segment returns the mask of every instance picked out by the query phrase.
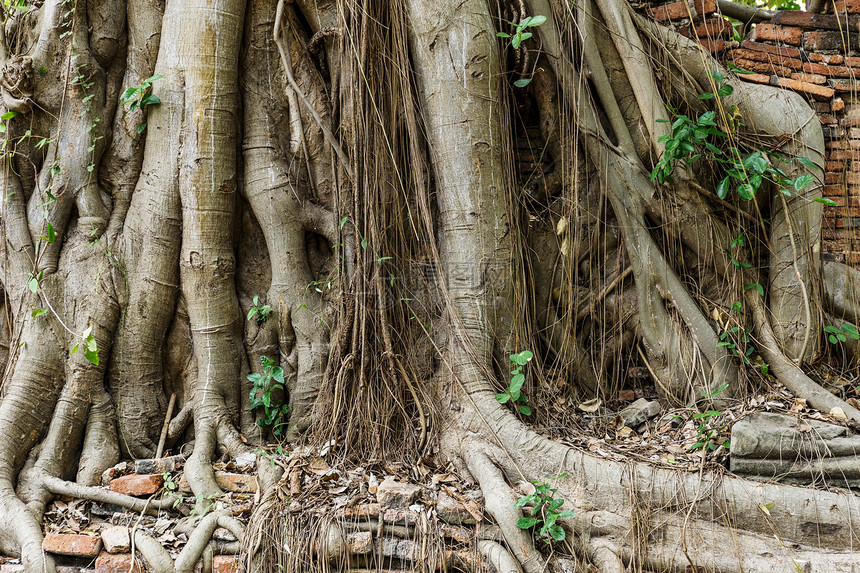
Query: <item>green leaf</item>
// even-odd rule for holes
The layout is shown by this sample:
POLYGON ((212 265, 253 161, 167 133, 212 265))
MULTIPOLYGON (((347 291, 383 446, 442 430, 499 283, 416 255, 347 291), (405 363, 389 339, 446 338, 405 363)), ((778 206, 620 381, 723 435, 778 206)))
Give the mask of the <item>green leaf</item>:
POLYGON ((503 32, 499 32, 495 35, 497 35, 497 37, 506 38, 510 38, 511 36, 512 35, 503 32))
POLYGON ((707 100, 712 99, 715 97, 713 93, 709 92, 704 92, 697 95, 698 99, 703 100, 707 100))
POLYGON ((717 92, 717 96, 724 97, 730 95, 734 92, 734 90, 733 86, 726 84, 721 87, 717 92))
POLYGON ((520 373, 515 375, 512 379, 510 383, 509 390, 512 394, 516 392, 519 392, 523 385, 525 380, 525 376, 520 373))
POLYGON ((576 513, 572 510, 566 510, 562 512, 559 515, 560 518, 567 519, 572 518, 575 514, 576 513))
POLYGON ((8 120, 13 118, 20 114, 16 111, 9 111, 1 115, 0 114, 0 119, 4 120, 8 120))
POLYGON ((46 221, 47 241, 49 244, 53 244, 55 242, 56 236, 55 230, 51 223, 46 221))
POLYGON ((514 49, 518 49, 519 48, 522 41, 522 34, 519 33, 514 36, 512 40, 511 45, 514 49))
POLYGON ((528 416, 532 415, 532 411, 530 407, 523 405, 518 405, 518 409, 520 413, 526 416, 528 416))
POLYGON ((518 88, 523 88, 527 86, 531 81, 531 79, 529 78, 523 78, 515 81, 513 85, 518 88))
POLYGON ((536 518, 524 517, 520 517, 517 522, 517 526, 521 529, 529 529, 533 527, 538 524, 541 520, 536 518))
POLYGON ((542 15, 535 15, 530 18, 528 23, 524 25, 531 27, 539 26, 546 22, 547 17, 542 15))
POLYGON ((42 315, 46 313, 48 311, 45 309, 39 308, 32 310, 31 317, 35 318, 42 315))
POLYGON ((761 295, 759 296, 764 296, 764 291, 763 286, 759 283, 752 283, 745 286, 745 290, 750 290, 748 289, 754 288, 761 295))
POLYGON ((143 122, 137 126, 136 131, 137 134, 141 134, 147 127, 147 122, 143 122))
POLYGON ((85 349, 84 354, 85 358, 94 365, 97 366, 99 365, 99 358, 97 350, 93 350, 85 349))
POLYGON ((559 525, 553 525, 548 528, 549 535, 555 540, 558 541, 562 541, 566 538, 565 531, 559 525))
POLYGON ((796 162, 797 161, 809 169, 813 170, 818 169, 818 166, 811 160, 805 157, 800 157, 796 158, 796 162))
POLYGON ((846 334, 850 336, 854 339, 858 339, 860 337, 860 333, 854 325, 846 323, 842 325, 841 330, 846 334))
POLYGON ((528 350, 524 350, 517 355, 516 363, 520 365, 524 365, 528 363, 533 357, 533 353, 528 350))
POLYGON ((361 241, 361 248, 364 250, 366 250, 367 246, 367 240, 366 238, 362 238, 361 241))
POLYGON ((717 194, 720 199, 725 199, 730 189, 730 177, 726 176, 718 183, 717 188, 717 194))
POLYGON ((809 174, 805 174, 798 177, 794 180, 793 185, 796 191, 801 191, 807 187, 812 183, 814 179, 813 175, 809 174))
POLYGON ((707 75, 716 81, 714 82, 721 83, 725 81, 725 77, 720 71, 716 70, 710 70, 707 75))
POLYGON ((509 394, 507 393, 498 393, 500 394, 496 394, 496 399, 500 404, 504 404, 508 402, 511 398, 509 394))
POLYGON ((28 281, 28 285, 29 289, 32 293, 36 293, 37 292, 39 287, 39 283, 37 279, 35 278, 30 278, 28 281))
POLYGON ((737 191, 742 200, 752 200, 755 196, 755 189, 749 184, 745 183, 737 186, 737 191))
POLYGON ((548 511, 554 511, 558 509, 562 504, 563 506, 564 500, 562 499, 553 499, 551 503, 550 503, 548 507, 548 511))
POLYGON ((813 199, 813 201, 816 202, 823 204, 827 206, 832 206, 836 207, 840 205, 835 201, 831 199, 822 197, 821 197, 813 199))
POLYGON ((70 353, 70 355, 74 355, 77 351, 79 346, 78 344, 75 344, 71 350, 70 353))

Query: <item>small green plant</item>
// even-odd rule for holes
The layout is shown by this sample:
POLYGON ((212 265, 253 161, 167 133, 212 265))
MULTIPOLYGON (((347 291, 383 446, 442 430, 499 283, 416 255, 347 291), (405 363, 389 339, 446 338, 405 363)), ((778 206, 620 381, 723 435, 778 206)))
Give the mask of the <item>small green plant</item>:
POLYGON ((517 354, 510 355, 510 360, 515 367, 511 372, 512 377, 508 387, 505 392, 497 394, 496 398, 499 403, 504 404, 512 400, 521 414, 528 416, 532 414, 531 408, 527 406, 528 398, 526 395, 522 394, 521 389, 525 381, 525 376, 522 371, 524 366, 533 358, 533 353, 527 349, 517 354))
POLYGON ((860 340, 860 333, 856 327, 849 323, 845 323, 840 326, 829 325, 824 327, 824 331, 828 334, 828 339, 831 344, 838 344, 842 342, 846 342, 848 338, 855 340, 860 340))
POLYGON ((246 378, 254 384, 249 397, 250 401, 249 409, 253 410, 262 406, 264 411, 264 417, 257 420, 257 425, 263 427, 272 427, 273 434, 279 437, 285 432, 287 424, 286 420, 289 410, 288 404, 280 404, 273 400, 272 392, 284 389, 284 374, 282 368, 275 365, 274 361, 265 356, 261 356, 262 373, 251 373, 246 378))
MULTIPOLYGON (((531 529, 540 525, 537 535, 548 544, 551 540, 563 541, 566 536, 564 529, 556 523, 559 518, 571 518, 575 513, 571 510, 559 511, 565 500, 553 498, 558 489, 551 488, 549 484, 534 480, 535 492, 530 495, 522 497, 516 502, 516 507, 521 508, 529 504, 533 504, 528 516, 519 518, 516 525, 522 529, 531 529)), ((557 479, 567 474, 563 473, 556 478, 557 479)))
MULTIPOLYGON (((718 437, 724 426, 720 426, 712 427, 712 421, 725 415, 724 412, 713 410, 709 410, 694 414, 693 419, 698 421, 699 425, 697 431, 697 441, 688 448, 694 450, 704 449, 707 451, 716 451, 719 447, 730 448, 730 443, 728 439, 719 445, 715 444, 713 440, 718 437)), ((709 393, 701 391, 701 395, 706 398, 713 397, 725 390, 729 384, 723 384, 714 391, 709 393)))
MULTIPOLYGON (((121 97, 121 105, 124 106, 128 105, 128 108, 122 117, 137 109, 145 110, 146 106, 160 103, 160 99, 156 95, 152 94, 152 83, 157 80, 164 77, 158 73, 144 80, 140 86, 127 88, 123 93, 121 97)), ((137 126, 136 130, 138 134, 142 133, 147 127, 147 122, 144 122, 137 126)))
MULTIPOLYGON (((707 111, 694 120, 685 115, 675 114, 672 122, 671 133, 663 135, 657 140, 665 144, 664 153, 651 172, 651 179, 663 183, 674 184, 671 175, 676 161, 683 161, 688 165, 703 157, 712 162, 723 166, 726 175, 717 183, 716 194, 721 199, 725 199, 733 188, 742 201, 753 200, 764 182, 769 181, 775 185, 780 194, 788 198, 795 192, 801 192, 815 181, 812 173, 804 173, 792 179, 781 169, 773 165, 771 159, 787 164, 795 161, 809 170, 819 169, 814 162, 805 157, 789 158, 768 151, 757 149, 747 152, 730 145, 723 151, 708 140, 713 136, 729 139, 729 134, 721 130, 716 122, 716 112, 707 111)), ((725 97, 733 93, 733 86, 725 83, 726 79, 720 72, 712 71, 708 74, 713 78, 717 87, 716 92, 705 92, 699 95, 699 99, 705 100, 725 97)), ((734 132, 742 123, 742 116, 734 106, 726 119, 728 131, 734 132)), ((829 206, 838 206, 836 202, 829 198, 818 197, 810 200, 829 206)), ((734 261, 740 269, 744 264, 734 261)), ((658 122, 670 122, 661 118, 658 122)))
POLYGON ((267 321, 272 311, 271 306, 269 305, 259 305, 259 297, 255 295, 250 309, 247 315, 247 320, 250 320, 255 317, 258 323, 263 323, 267 321))
POLYGON ((527 28, 540 26, 547 20, 546 16, 540 15, 525 17, 520 23, 508 22, 515 29, 513 34, 501 32, 497 33, 498 37, 511 39, 511 47, 518 50, 523 41, 527 40, 534 35, 530 32, 526 32, 527 28))
POLYGON ((176 482, 173 477, 169 472, 162 473, 163 483, 162 487, 166 493, 175 493, 176 495, 174 503, 172 508, 175 508, 184 501, 184 496, 180 493, 178 493, 178 488, 176 482))
MULTIPOLYGON (((526 31, 527 29, 539 26, 547 20, 546 16, 540 15, 526 17, 518 23, 508 22, 514 29, 513 34, 502 32, 497 32, 497 37, 506 38, 511 38, 511 46, 514 50, 518 50, 524 41, 532 37, 534 33, 526 31)), ((529 78, 522 78, 514 81, 514 86, 522 88, 528 85, 532 79, 529 78)))

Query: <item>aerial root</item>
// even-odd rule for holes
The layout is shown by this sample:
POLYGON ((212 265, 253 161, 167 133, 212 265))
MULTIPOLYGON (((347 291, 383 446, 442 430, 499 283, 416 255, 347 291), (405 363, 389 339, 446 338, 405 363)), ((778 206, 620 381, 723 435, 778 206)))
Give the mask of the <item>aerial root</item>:
POLYGON ((156 515, 159 511, 175 509, 179 513, 185 512, 185 507, 178 503, 180 499, 178 495, 172 494, 159 499, 141 499, 116 492, 92 486, 86 486, 64 480, 43 473, 40 477, 41 484, 47 491, 55 495, 60 495, 118 505, 132 511, 156 515))
POLYGON ((625 566, 621 557, 621 551, 619 546, 614 542, 605 538, 594 538, 587 541, 585 548, 585 553, 592 564, 597 567, 601 573, 624 573, 625 566))
POLYGON ((531 537, 527 531, 519 528, 516 524, 521 515, 519 510, 516 506, 517 498, 505 479, 500 469, 483 453, 467 456, 466 462, 470 472, 478 481, 485 498, 485 508, 498 525, 505 541, 514 556, 520 564, 525 573, 542 573, 545 569, 545 564, 542 557, 535 548, 531 537))
POLYGON ((135 531, 134 536, 135 548, 140 551, 147 563, 148 567, 156 573, 189 573, 193 571, 198 560, 202 558, 209 563, 210 571, 213 552, 209 542, 215 530, 220 527, 227 529, 240 541, 235 545, 231 545, 230 550, 239 547, 244 539, 245 529, 243 525, 231 515, 227 509, 210 513, 202 518, 200 522, 188 537, 188 542, 174 561, 158 541, 148 534, 142 531, 135 531))
POLYGON ((497 573, 520 573, 520 569, 519 565, 512 555, 505 548, 495 541, 485 540, 480 540, 477 545, 479 551, 495 569, 497 573))

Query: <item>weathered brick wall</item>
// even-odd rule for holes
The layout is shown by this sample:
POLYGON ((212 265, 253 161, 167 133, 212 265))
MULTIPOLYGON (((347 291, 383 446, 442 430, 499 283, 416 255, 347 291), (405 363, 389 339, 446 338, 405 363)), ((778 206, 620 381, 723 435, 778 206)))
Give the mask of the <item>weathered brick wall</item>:
POLYGON ((673 27, 686 36, 696 39, 717 58, 754 73, 740 76, 743 80, 791 89, 807 97, 821 122, 826 141, 826 158, 824 195, 839 203, 839 207, 825 207, 822 250, 838 260, 855 264, 860 263, 860 213, 860 85, 860 0, 837 0, 829 6, 829 13, 818 14, 796 11, 779 11, 769 23, 759 23, 743 42, 733 41, 731 26, 718 12, 714 0, 694 0, 688 4, 684 2, 643 4, 642 8, 655 20, 673 27))

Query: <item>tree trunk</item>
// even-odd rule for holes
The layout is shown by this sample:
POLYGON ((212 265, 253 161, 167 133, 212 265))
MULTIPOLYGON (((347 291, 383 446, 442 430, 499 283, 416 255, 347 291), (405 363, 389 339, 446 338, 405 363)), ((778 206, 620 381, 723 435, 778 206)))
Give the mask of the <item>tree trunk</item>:
MULTIPOLYGON (((192 571, 219 526, 245 537, 245 526, 224 511, 209 511, 220 494, 212 462, 254 451, 272 440, 335 444, 343 458, 452 461, 460 475, 479 484, 503 542, 482 540, 476 550, 498 570, 540 573, 557 559, 538 550, 531 533, 519 528, 515 482, 551 483, 575 517, 560 520, 581 558, 604 570, 826 571, 852 565, 860 512, 855 495, 750 481, 721 473, 672 471, 642 462, 611 460, 555 442, 538 433, 570 419, 551 405, 583 396, 614 399, 630 364, 648 373, 664 404, 717 407, 764 381, 746 357, 760 354, 780 382, 819 411, 839 407, 856 423, 860 412, 821 387, 801 368, 822 353, 823 305, 835 321, 858 323, 855 269, 818 260, 823 137, 805 101, 767 86, 743 84, 685 39, 638 16, 624 0, 493 2, 485 0, 248 0, 46 0, 6 2, 0 51, 3 136, 3 378, 0 396, 0 552, 21 557, 26 571, 54 571, 54 562, 42 549, 42 517, 57 494, 92 499, 143 511, 173 508, 169 495, 150 503, 98 488, 102 473, 123 458, 153 458, 162 435, 172 452, 193 443, 184 473, 204 516, 175 561, 156 540, 138 531, 135 542, 153 571, 192 571), (701 121, 710 104, 740 110, 749 131, 789 143, 770 149, 743 146, 745 131, 716 113, 709 145, 734 137, 738 157, 779 153, 785 180, 812 174, 817 179, 791 198, 765 183, 751 202, 736 193, 714 202, 719 177, 731 167, 714 158, 664 163, 681 115, 701 121), (545 148, 529 162, 518 156, 525 134, 545 148), (699 101, 723 75, 731 93, 699 101), (549 377, 564 380, 563 397, 542 390, 549 377), (171 394, 177 405, 165 424, 171 394)), ((258 515, 279 511, 279 469, 261 459, 258 515)), ((263 571, 265 564, 250 546, 249 567, 263 571)))

